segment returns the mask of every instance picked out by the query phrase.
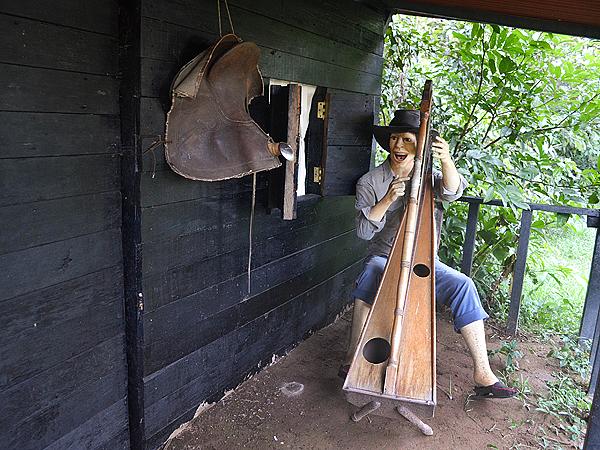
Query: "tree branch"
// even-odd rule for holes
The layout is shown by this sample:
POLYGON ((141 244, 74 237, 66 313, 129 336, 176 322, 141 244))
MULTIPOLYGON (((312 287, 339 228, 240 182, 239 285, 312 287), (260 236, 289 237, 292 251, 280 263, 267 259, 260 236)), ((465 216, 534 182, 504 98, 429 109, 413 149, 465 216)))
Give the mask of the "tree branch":
POLYGON ((482 54, 479 74, 479 78, 478 87, 475 96, 476 101, 474 103, 471 110, 460 136, 455 147, 455 152, 457 152, 461 145, 467 132, 468 127, 473 116, 475 112, 476 108, 479 103, 479 97, 483 83, 484 75, 483 71, 487 50, 485 44, 485 33, 483 33, 481 41, 482 45, 482 54))

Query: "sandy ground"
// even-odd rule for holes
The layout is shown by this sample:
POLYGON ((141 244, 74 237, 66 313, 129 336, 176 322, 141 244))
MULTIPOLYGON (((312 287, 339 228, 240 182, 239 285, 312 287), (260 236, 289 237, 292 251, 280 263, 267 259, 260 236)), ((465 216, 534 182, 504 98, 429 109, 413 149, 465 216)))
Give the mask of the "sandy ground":
MULTIPOLYGON (((540 448, 540 436, 545 436, 551 448, 577 448, 564 434, 547 434, 553 419, 535 410, 535 406, 518 399, 465 401, 473 388, 471 362, 460 335, 455 333, 448 318, 438 316, 438 370, 437 374, 438 402, 434 418, 427 420, 435 434, 428 438, 400 416, 395 420, 372 414, 356 424, 349 419, 355 408, 345 401, 337 371, 345 350, 350 316, 348 312, 334 324, 316 333, 284 357, 243 384, 232 393, 185 425, 164 445, 164 450, 215 449, 273 449, 278 448, 311 449, 481 449, 540 448)), ((546 357, 549 347, 543 343, 522 339, 518 349, 524 353, 517 376, 527 380, 533 392, 546 392, 545 382, 558 367, 554 360, 546 357)), ((488 345, 490 349, 497 349, 507 338, 488 325, 488 345)), ((491 362, 495 370, 503 368, 501 357, 495 356, 491 362)))

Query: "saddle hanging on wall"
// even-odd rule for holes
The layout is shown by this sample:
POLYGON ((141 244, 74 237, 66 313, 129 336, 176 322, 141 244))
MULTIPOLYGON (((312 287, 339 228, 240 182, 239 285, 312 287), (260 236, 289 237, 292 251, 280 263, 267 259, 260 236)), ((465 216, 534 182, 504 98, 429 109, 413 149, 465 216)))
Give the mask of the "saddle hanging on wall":
POLYGON ((265 170, 269 170, 280 166, 279 154, 288 159, 293 153, 291 147, 286 143, 277 144, 251 119, 247 107, 251 99, 263 94, 263 80, 257 66, 261 50, 254 43, 244 42, 234 34, 227 34, 183 67, 176 76, 171 86, 172 106, 167 116, 165 146, 165 157, 171 168, 181 176, 195 180, 215 181, 238 177, 265 170))

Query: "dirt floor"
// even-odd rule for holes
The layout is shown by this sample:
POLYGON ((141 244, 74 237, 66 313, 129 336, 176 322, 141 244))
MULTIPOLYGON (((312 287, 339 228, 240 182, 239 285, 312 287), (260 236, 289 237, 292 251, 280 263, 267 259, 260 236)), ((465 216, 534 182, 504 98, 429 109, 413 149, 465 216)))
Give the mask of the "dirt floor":
MULTIPOLYGON (((541 436, 545 436, 550 448, 578 448, 563 434, 549 433, 553 419, 548 415, 535 411, 535 406, 522 399, 465 401, 472 390, 472 364, 460 335, 454 332, 447 317, 438 317, 438 365, 437 378, 438 392, 435 418, 426 420, 434 430, 434 436, 423 436, 416 428, 401 417, 396 420, 372 415, 355 424, 349 417, 357 409, 345 401, 337 371, 345 350, 350 316, 348 312, 334 324, 316 333, 284 357, 243 384, 219 402, 179 429, 164 446, 164 450, 197 449, 235 449, 239 448, 262 449, 288 448, 299 449, 405 449, 417 447, 421 449, 481 449, 540 448, 541 436)), ((547 358, 548 344, 522 339, 518 348, 524 353, 517 376, 528 380, 532 392, 546 392, 545 382, 558 367, 554 359, 547 358)), ((509 338, 499 335, 491 324, 488 328, 488 348, 496 349, 509 338)), ((494 370, 502 369, 505 363, 495 355, 491 362, 494 370)))

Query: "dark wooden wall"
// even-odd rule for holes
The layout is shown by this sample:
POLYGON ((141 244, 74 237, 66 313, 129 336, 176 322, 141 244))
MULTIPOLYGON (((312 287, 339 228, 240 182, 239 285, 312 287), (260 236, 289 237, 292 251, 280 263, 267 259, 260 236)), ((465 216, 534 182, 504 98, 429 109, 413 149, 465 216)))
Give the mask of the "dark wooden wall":
MULTIPOLYGON (((157 447, 181 423, 190 419, 201 403, 218 400, 226 389, 234 388, 248 375, 292 347, 307 334, 331 322, 347 302, 366 247, 355 237, 353 197, 309 197, 299 200, 297 220, 283 222, 277 214, 265 214, 266 192, 264 175, 259 175, 251 279, 251 294, 247 294, 248 230, 251 202, 252 177, 212 183, 191 181, 180 177, 167 168, 162 147, 144 154, 141 183, 143 264, 141 270, 144 299, 144 377, 143 396, 146 447, 157 447)), ((379 94, 385 14, 349 0, 326 2, 317 0, 301 1, 234 0, 229 2, 236 33, 244 39, 258 43, 262 50, 260 66, 263 76, 329 87, 341 101, 352 99, 361 104, 353 118, 351 108, 339 117, 329 136, 331 153, 339 167, 330 184, 343 183, 344 151, 351 160, 361 160, 367 169, 371 143, 349 138, 358 124, 363 130, 373 124, 373 107, 379 94)), ((168 90, 173 77, 181 66, 219 37, 215 2, 176 0, 142 0, 140 121, 142 152, 164 129, 165 113, 169 106, 168 90)), ((225 15, 222 26, 229 32, 225 15)))
POLYGON ((79 0, 45 1, 24 0, 2 2, 0 9, 0 189, 0 318, 0 447, 9 449, 128 448, 126 381, 124 344, 119 141, 118 64, 118 4, 112 0, 83 1, 79 0))

